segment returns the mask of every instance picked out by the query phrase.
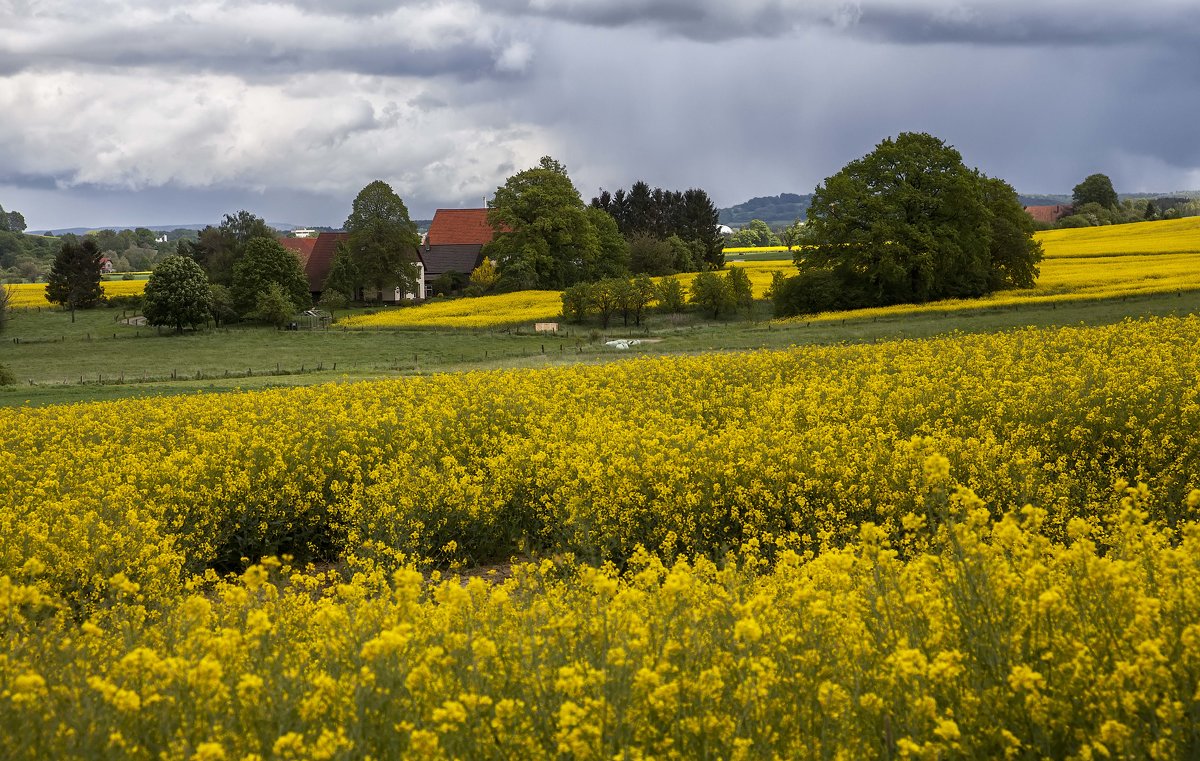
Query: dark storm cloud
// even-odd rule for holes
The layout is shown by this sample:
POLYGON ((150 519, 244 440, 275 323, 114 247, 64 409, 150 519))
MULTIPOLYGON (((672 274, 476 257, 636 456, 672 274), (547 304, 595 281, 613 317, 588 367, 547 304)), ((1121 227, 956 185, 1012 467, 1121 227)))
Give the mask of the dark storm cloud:
POLYGON ((623 0, 599 3, 588 0, 497 0, 488 7, 516 16, 549 18, 586 26, 650 28, 667 35, 703 41, 782 37, 807 29, 827 29, 878 40, 910 44, 941 43, 1043 45, 1070 44, 1097 45, 1124 44, 1135 41, 1167 40, 1177 43, 1195 39, 1200 29, 1200 17, 1193 4, 1177 0, 1145 0, 1139 3, 1085 2, 1078 0, 1051 3, 1026 0, 861 0, 854 2, 843 0, 623 0))
POLYGON ((172 7, 139 0, 127 3, 102 3, 77 9, 48 6, 40 13, 22 13, 0 6, 0 74, 9 75, 26 70, 53 70, 79 67, 141 68, 178 72, 197 71, 227 73, 246 78, 338 71, 371 75, 425 77, 447 75, 469 80, 494 75, 508 77, 519 67, 510 66, 514 39, 502 28, 481 18, 479 7, 470 3, 403 3, 359 2, 348 5, 316 2, 285 4, 255 2, 221 5, 209 2, 172 7))

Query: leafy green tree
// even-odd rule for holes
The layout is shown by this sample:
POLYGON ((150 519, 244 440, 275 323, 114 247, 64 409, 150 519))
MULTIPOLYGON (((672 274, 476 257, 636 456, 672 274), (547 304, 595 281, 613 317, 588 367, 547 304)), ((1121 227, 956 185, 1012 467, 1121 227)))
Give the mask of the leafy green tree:
POLYGON ((210 300, 210 313, 216 326, 219 327, 224 324, 237 321, 240 317, 235 305, 231 291, 227 286, 216 284, 209 284, 210 300))
POLYGON ((706 244, 702 241, 698 240, 687 241, 676 234, 668 237, 665 241, 670 245, 672 252, 672 261, 671 268, 673 272, 691 272, 697 270, 697 263, 704 261, 705 249, 706 244))
POLYGON ((603 328, 608 328, 613 315, 621 306, 622 301, 620 285, 618 281, 610 278, 602 280, 592 285, 591 292, 591 305, 601 319, 603 328))
POLYGON ((807 232, 803 220, 797 219, 795 222, 786 228, 780 237, 781 244, 787 246, 789 250, 793 249, 802 245, 807 236, 807 232))
POLYGON ((240 314, 249 314, 257 309, 259 296, 266 291, 271 283, 278 284, 295 309, 308 308, 311 304, 311 295, 307 280, 295 255, 273 238, 253 238, 247 243, 243 256, 235 265, 231 290, 235 305, 240 314))
POLYGON ((602 278, 623 276, 628 272, 630 260, 630 250, 625 238, 621 233, 615 221, 611 216, 599 209, 585 207, 584 212, 595 233, 597 247, 590 257, 583 260, 579 278, 583 280, 593 280, 602 278))
POLYGON ((1158 212, 1152 200, 1147 202, 1143 217, 1146 221, 1153 220, 1158 218, 1158 212))
POLYGON ((283 327, 289 323, 295 314, 296 308, 289 295, 278 282, 270 281, 266 286, 257 296, 254 309, 250 316, 279 328, 283 327))
MULTIPOLYGON (((675 264, 677 256, 676 244, 645 233, 638 233, 629 238, 630 268, 634 273, 644 273, 654 276, 672 274, 677 271, 675 264)), ((685 243, 675 235, 672 239, 688 250, 685 243)))
POLYGON ((711 311, 714 319, 718 317, 722 311, 728 311, 736 306, 736 302, 727 278, 723 277, 712 271, 705 271, 697 274, 692 284, 691 291, 691 302, 706 311, 711 311))
POLYGON ((326 280, 323 286, 323 293, 335 292, 341 294, 348 302, 354 300, 363 284, 362 277, 354 260, 344 243, 337 246, 326 280))
POLYGON ((1079 207, 1091 203, 1098 204, 1106 209, 1115 209, 1119 204, 1119 198, 1109 177, 1103 174, 1097 173, 1089 176, 1073 188, 1072 198, 1075 209, 1075 213, 1079 213, 1079 207))
POLYGON ((629 318, 634 309, 634 297, 631 279, 626 277, 608 279, 607 282, 610 283, 617 306, 617 308, 621 313, 624 326, 628 326, 629 318))
POLYGON ((228 286, 232 285, 234 267, 241 258, 249 242, 257 238, 277 239, 278 233, 261 218, 244 209, 231 214, 226 214, 218 227, 209 226, 199 232, 195 242, 182 237, 177 244, 177 253, 193 258, 204 270, 211 282, 228 286))
POLYGON ((960 153, 935 137, 922 133, 901 133, 895 140, 885 139, 868 155, 851 162, 817 188, 808 212, 809 245, 793 253, 800 269, 832 269, 846 288, 865 294, 872 304, 921 302, 939 298, 980 296, 987 291, 989 282, 989 215, 976 174, 964 165, 960 153))
POLYGON ((93 240, 85 239, 81 242, 72 238, 64 240, 47 279, 46 296, 51 303, 59 304, 69 309, 74 323, 76 309, 93 307, 103 299, 101 284, 101 253, 93 240))
POLYGON ((562 164, 547 156, 536 167, 514 174, 499 188, 490 204, 488 219, 497 234, 483 252, 496 262, 507 288, 530 288, 561 289, 578 281, 588 279, 586 275, 606 269, 598 263, 609 256, 601 252, 601 241, 592 217, 587 214, 582 200, 562 164))
POLYGON ((747 274, 743 268, 734 266, 728 269, 725 276, 734 306, 741 308, 749 308, 753 303, 753 295, 752 284, 747 274))
POLYGON ((677 277, 664 277, 655 286, 655 298, 661 311, 674 314, 683 311, 687 295, 685 287, 677 277))
POLYGON ((1041 243, 1034 238, 1036 224, 1023 207, 1015 190, 1004 180, 979 175, 979 180, 985 204, 989 213, 990 233, 989 251, 990 255, 989 281, 988 286, 990 290, 1013 288, 1032 288, 1039 273, 1038 263, 1044 258, 1041 243))
POLYGON ((343 226, 348 234, 347 249, 364 284, 372 286, 381 292, 398 286, 403 293, 415 293, 419 291, 417 260, 417 251, 420 241, 416 226, 411 220, 406 205, 387 183, 377 179, 364 187, 353 201, 351 213, 343 226))
POLYGON ((739 230, 731 237, 730 242, 734 247, 766 247, 782 245, 780 239, 763 220, 753 219, 745 226, 739 230))
POLYGON ((195 327, 208 321, 211 312, 212 296, 207 278, 198 264, 189 258, 172 255, 163 259, 152 272, 146 284, 143 306, 143 313, 149 324, 159 326, 174 326, 177 333, 182 333, 184 326, 195 327))
POLYGON ((635 325, 640 327, 642 318, 649 304, 655 300, 657 293, 654 281, 647 275, 643 273, 638 275, 632 279, 628 296, 628 305, 635 317, 635 325))
POLYGON ((562 293, 563 311, 564 319, 570 322, 580 323, 584 321, 592 305, 592 298, 593 284, 582 282, 567 287, 562 293))

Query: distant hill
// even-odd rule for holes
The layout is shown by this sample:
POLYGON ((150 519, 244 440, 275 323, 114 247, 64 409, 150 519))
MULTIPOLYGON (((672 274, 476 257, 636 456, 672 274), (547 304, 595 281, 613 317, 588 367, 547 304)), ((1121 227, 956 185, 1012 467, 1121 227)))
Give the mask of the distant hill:
MULTIPOLYGON (((756 197, 731 207, 718 210, 720 222, 736 229, 745 225, 754 219, 760 219, 774 229, 786 228, 798 219, 805 219, 813 194, 783 193, 777 196, 756 197)), ((1048 206, 1071 203, 1071 194, 1019 194, 1019 201, 1024 206, 1048 206)), ((1169 193, 1133 193, 1119 194, 1120 199, 1200 198, 1200 191, 1178 191, 1169 193)))
POLYGON ((754 219, 760 219, 773 228, 788 227, 797 219, 804 219, 812 198, 811 194, 800 195, 789 193, 783 193, 777 196, 757 197, 732 207, 718 210, 720 222, 734 228, 739 228, 754 219))

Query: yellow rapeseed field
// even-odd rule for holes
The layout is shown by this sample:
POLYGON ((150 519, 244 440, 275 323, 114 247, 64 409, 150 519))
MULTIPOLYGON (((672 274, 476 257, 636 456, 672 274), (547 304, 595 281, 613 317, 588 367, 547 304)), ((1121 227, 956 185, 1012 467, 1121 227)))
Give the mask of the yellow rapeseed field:
POLYGON ((0 632, 0 758, 665 758, 1070 757, 1193 758, 1200 752, 1200 438, 1200 317, 860 345, 657 359, 529 371, 497 371, 249 393, 0 410, 0 632), (443 580, 429 569, 483 564, 518 553, 550 558, 516 566, 504 582, 443 580))
MULTIPOLYGON (((9 289, 11 296, 11 308, 53 307, 45 298, 45 283, 23 283, 4 286, 9 289)), ((145 292, 146 280, 132 280, 128 281, 118 280, 116 281, 102 281, 101 286, 105 296, 139 295, 145 292)))
MULTIPOLYGON (((373 314, 356 316, 339 321, 338 325, 348 327, 445 327, 482 328, 550 320, 560 317, 562 310, 561 291, 521 291, 501 295, 433 302, 414 307, 400 307, 382 310, 373 314)), ((740 263, 732 266, 744 268, 750 279, 756 297, 761 298, 769 286, 774 272, 789 270, 791 262, 779 261, 740 263)), ((695 272, 676 276, 686 287, 694 280, 695 272)))

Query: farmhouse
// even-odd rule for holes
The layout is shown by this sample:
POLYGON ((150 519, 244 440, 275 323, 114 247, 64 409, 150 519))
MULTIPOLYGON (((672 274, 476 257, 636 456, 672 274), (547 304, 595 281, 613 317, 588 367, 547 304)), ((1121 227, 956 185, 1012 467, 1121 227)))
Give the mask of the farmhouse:
POLYGON ((1023 208, 1035 221, 1043 223, 1054 223, 1073 212, 1073 206, 1069 205, 1047 205, 1045 206, 1027 206, 1023 208))
MULTIPOLYGON (((295 253, 308 280, 310 291, 314 302, 319 301, 335 255, 339 245, 349 239, 349 232, 320 232, 316 237, 300 238, 280 238, 279 242, 286 248, 295 253)), ((403 293, 399 287, 389 290, 366 289, 358 294, 361 300, 378 301, 393 303, 410 299, 424 299, 426 294, 425 281, 425 265, 419 258, 416 264, 418 271, 419 293, 403 293)))
POLYGON ((449 273, 457 273, 465 278, 483 261, 482 248, 493 239, 495 232, 487 220, 488 208, 472 209, 437 209, 420 250, 420 256, 425 265, 425 286, 427 292, 434 281, 449 273))

